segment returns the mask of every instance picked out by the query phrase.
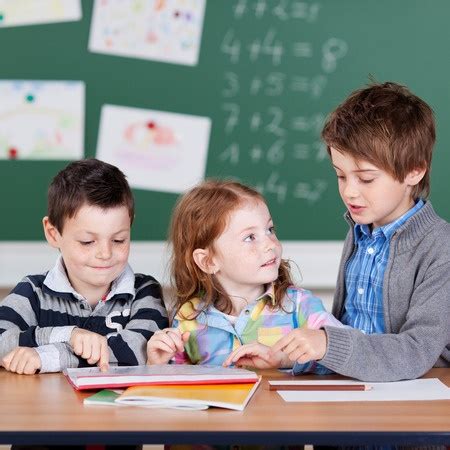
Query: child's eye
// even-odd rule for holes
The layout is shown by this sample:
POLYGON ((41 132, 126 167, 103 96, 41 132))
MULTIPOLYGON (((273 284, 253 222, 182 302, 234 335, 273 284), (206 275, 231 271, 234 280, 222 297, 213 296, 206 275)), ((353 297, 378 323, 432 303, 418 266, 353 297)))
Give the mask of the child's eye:
POLYGON ((93 243, 95 241, 79 241, 79 243, 83 246, 87 246, 93 243))
POLYGON ((341 175, 337 175, 338 182, 339 181, 344 181, 345 179, 345 177, 341 175))
POLYGON ((275 234, 275 226, 271 226, 270 228, 269 226, 268 233, 269 234, 275 234))
POLYGON ((361 183, 365 184, 369 184, 373 182, 375 180, 373 179, 360 179, 361 183))
POLYGON ((125 243, 125 239, 116 239, 112 241, 117 244, 121 244, 125 243))
POLYGON ((244 238, 244 242, 251 242, 255 240, 256 238, 255 234, 251 234, 249 235, 244 238))

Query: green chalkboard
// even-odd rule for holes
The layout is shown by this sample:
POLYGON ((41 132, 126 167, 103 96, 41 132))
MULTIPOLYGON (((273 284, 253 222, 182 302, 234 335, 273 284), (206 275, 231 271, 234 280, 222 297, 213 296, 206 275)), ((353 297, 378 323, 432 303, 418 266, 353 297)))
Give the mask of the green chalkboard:
MULTIPOLYGON (((450 72, 448 19, 450 15, 450 2, 446 0, 323 0, 319 1, 273 0, 207 0, 198 65, 190 66, 88 52, 88 44, 93 2, 82 1, 83 16, 81 21, 6 28, 0 30, 0 79, 57 80, 82 80, 86 84, 85 155, 95 157, 101 108, 105 103, 209 117, 212 122, 205 176, 233 176, 262 190, 268 201, 281 238, 285 240, 334 240, 343 238, 347 227, 341 219, 343 207, 337 193, 335 177, 319 138, 319 133, 325 116, 353 90, 367 83, 369 74, 381 81, 391 80, 403 83, 432 106, 437 116, 438 138, 432 173, 432 200, 436 210, 446 219, 450 219, 449 187, 450 161, 450 86, 448 81, 450 72)), ((46 210, 46 188, 51 179, 69 161, 42 161, 0 160, 1 217, 0 240, 43 240, 40 221, 46 210)), ((132 238, 138 240, 164 240, 176 194, 134 189, 138 210, 132 238)))

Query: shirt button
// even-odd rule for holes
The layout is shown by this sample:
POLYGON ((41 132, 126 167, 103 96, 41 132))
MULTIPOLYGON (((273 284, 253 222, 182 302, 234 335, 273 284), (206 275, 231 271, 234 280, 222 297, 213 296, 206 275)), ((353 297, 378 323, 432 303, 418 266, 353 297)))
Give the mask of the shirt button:
POLYGON ((358 288, 358 294, 362 295, 364 293, 364 289, 362 288, 358 288))
POLYGON ((371 247, 369 247, 367 251, 367 253, 372 254, 374 253, 374 249, 371 247))
POLYGON ((247 309, 244 311, 245 315, 247 315, 251 312, 247 309))

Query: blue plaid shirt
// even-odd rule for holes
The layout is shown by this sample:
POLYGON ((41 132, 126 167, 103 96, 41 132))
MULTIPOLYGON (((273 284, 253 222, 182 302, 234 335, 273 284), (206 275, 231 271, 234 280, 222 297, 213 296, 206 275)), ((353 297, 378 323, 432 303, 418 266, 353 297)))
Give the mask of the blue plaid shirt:
POLYGON ((371 231, 368 225, 354 224, 355 252, 347 264, 345 275, 346 294, 344 314, 341 319, 342 323, 358 329, 367 334, 384 333, 385 329, 383 306, 383 285, 384 275, 389 255, 389 245, 394 232, 399 228, 424 205, 423 200, 419 200, 415 206, 395 221, 371 231))

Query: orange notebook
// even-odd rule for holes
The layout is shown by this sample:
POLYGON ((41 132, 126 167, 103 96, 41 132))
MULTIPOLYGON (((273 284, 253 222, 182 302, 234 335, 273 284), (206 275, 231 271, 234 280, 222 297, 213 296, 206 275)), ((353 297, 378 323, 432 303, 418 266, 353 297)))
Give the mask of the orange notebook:
POLYGON ((135 386, 127 388, 114 402, 123 405, 183 409, 206 409, 209 407, 218 407, 242 411, 245 407, 260 384, 260 378, 254 383, 224 384, 196 385, 176 385, 154 386, 135 386))

